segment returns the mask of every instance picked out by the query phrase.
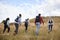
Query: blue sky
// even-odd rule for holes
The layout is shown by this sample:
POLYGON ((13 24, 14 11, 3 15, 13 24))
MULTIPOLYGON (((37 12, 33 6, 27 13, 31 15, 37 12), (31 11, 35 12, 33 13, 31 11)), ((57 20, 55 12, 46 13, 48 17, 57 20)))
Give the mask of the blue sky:
POLYGON ((29 19, 33 18, 40 13, 43 15, 41 16, 60 16, 60 5, 59 7, 60 3, 60 0, 0 0, 0 22, 8 17, 11 19, 11 22, 14 22, 14 20, 21 12, 22 16, 22 21, 23 21, 27 18, 31 18, 29 19))
POLYGON ((21 4, 25 4, 24 3, 35 5, 36 4, 40 4, 46 1, 44 0, 1 0, 1 2, 5 3, 3 4, 8 4, 18 6, 21 4))

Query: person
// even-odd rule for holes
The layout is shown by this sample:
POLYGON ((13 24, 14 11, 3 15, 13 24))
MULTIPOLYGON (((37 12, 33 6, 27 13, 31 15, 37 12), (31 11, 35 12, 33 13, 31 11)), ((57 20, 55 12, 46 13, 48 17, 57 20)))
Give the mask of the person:
POLYGON ((8 18, 2 22, 4 22, 4 27, 3 34, 6 30, 7 29, 9 30, 7 31, 9 34, 10 30, 9 23, 10 25, 9 21, 11 20, 8 18))
POLYGON ((37 15, 35 19, 36 29, 36 35, 40 34, 39 33, 39 31, 41 23, 45 24, 44 23, 43 18, 42 19, 41 14, 38 14, 38 17, 37 15))
POLYGON ((17 15, 17 18, 15 20, 15 28, 16 28, 14 32, 15 32, 16 35, 18 32, 19 25, 21 25, 21 15, 20 13, 18 17, 17 15))
POLYGON ((28 22, 29 19, 29 18, 25 20, 25 32, 27 32, 29 21, 28 22))
POLYGON ((48 31, 49 29, 48 33, 50 33, 52 30, 53 25, 53 21, 52 18, 49 18, 48 23, 48 31))

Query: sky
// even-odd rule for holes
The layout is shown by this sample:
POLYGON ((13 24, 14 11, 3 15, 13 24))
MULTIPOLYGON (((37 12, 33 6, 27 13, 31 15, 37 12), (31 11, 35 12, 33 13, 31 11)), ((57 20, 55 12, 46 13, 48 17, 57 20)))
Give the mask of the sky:
POLYGON ((14 22, 15 18, 20 14, 22 14, 22 21, 23 21, 28 18, 31 19, 33 18, 40 13, 43 15, 41 16, 60 16, 60 0, 0 0, 0 23, 3 19, 4 21, 8 16, 10 18, 10 22, 14 22))

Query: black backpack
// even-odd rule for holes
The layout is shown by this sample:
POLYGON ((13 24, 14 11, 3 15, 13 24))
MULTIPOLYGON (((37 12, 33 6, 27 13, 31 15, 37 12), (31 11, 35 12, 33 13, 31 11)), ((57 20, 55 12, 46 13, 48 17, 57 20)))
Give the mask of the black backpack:
POLYGON ((15 20, 17 23, 19 18, 19 17, 18 16, 15 20))
POLYGON ((40 16, 36 16, 36 22, 40 22, 40 16))
POLYGON ((51 22, 49 19, 49 23, 53 23, 52 19, 51 22))
POLYGON ((7 20, 5 20, 4 23, 4 25, 7 25, 7 20))
POLYGON ((3 23, 6 24, 6 20, 3 20, 3 23))

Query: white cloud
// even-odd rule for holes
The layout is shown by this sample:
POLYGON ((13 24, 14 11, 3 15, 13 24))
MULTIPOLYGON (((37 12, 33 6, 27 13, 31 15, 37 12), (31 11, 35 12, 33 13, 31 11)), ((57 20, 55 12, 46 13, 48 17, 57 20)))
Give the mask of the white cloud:
POLYGON ((50 15, 48 16, 60 16, 60 10, 59 12, 60 8, 58 1, 60 0, 47 0, 47 6, 45 8, 46 11, 44 11, 50 15), (55 14, 55 12, 56 12, 56 13, 55 14))
MULTIPOLYGON (((58 3, 58 1, 56 0, 56 1, 53 0, 45 0, 46 1, 46 3, 43 3, 40 5, 40 4, 36 4, 36 5, 34 5, 29 3, 27 4, 28 3, 20 4, 19 6, 13 6, 13 5, 9 5, 9 4, 3 4, 2 2, 0 2, 0 23, 3 19, 6 19, 7 17, 10 17, 12 23, 16 17, 20 13, 22 14, 22 20, 26 19, 26 18, 34 18, 39 13, 41 13, 42 14, 42 16, 60 16, 60 11, 55 6, 56 3, 58 3), (55 8, 56 10, 54 10, 55 8), (57 1, 57 2, 56 1, 57 1)), ((39 0, 37 2, 39 2, 39 0)))
POLYGON ((18 15, 19 8, 18 10, 16 7, 8 5, 9 4, 4 4, 0 3, 0 23, 4 18, 5 20, 8 16, 11 20, 12 19, 11 21, 15 21, 13 19, 18 15))

